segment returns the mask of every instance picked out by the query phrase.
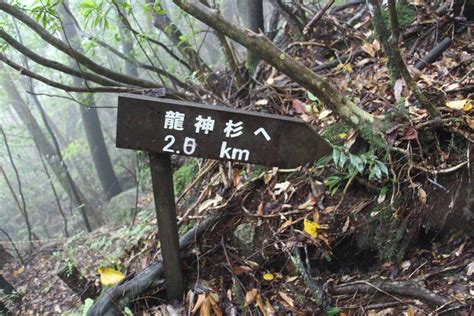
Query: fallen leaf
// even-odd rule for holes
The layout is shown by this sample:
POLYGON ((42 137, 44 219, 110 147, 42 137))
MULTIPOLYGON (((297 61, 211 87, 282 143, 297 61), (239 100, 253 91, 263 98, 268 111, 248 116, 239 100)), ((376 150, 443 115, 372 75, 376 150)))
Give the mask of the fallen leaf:
POLYGON ((273 193, 277 196, 284 192, 290 187, 291 183, 288 181, 284 181, 286 182, 278 183, 274 186, 274 188, 273 193))
POLYGON ((326 110, 321 111, 319 115, 318 114, 318 119, 321 120, 329 116, 332 112, 333 111, 329 110, 325 109, 326 110))
POLYGON ((447 102, 446 105, 448 108, 456 110, 465 110, 463 111, 468 112, 473 109, 472 100, 466 99, 463 100, 456 100, 447 102))
POLYGON ((293 99, 292 101, 292 105, 296 112, 300 114, 305 113, 307 113, 306 107, 304 103, 301 101, 297 99, 293 99))
POLYGON ((101 267, 97 270, 100 275, 100 281, 103 286, 108 286, 113 285, 118 283, 125 278, 124 274, 111 268, 101 267))
POLYGON ((304 221, 304 232, 305 232, 312 238, 313 238, 317 237, 318 233, 317 231, 320 227, 320 225, 316 222, 314 222, 305 218, 304 221))
POLYGON ((265 309, 267 313, 268 316, 271 316, 276 315, 276 311, 271 304, 268 299, 267 299, 265 303, 265 309))
POLYGON ((263 275, 263 279, 267 281, 271 281, 274 280, 275 276, 271 273, 267 273, 263 275))
POLYGON ((237 168, 233 168, 232 170, 233 174, 233 178, 232 181, 233 187, 237 188, 239 186, 241 179, 241 170, 237 168))
POLYGON ((474 261, 470 263, 467 267, 467 276, 470 277, 473 275, 474 275, 474 261))
POLYGON ((406 129, 405 132, 404 138, 408 140, 413 140, 417 138, 418 136, 417 132, 414 128, 410 127, 406 129))
POLYGON ((24 266, 23 265, 15 271, 14 272, 13 274, 16 276, 23 273, 25 270, 24 266))
POLYGON ((245 301, 247 306, 248 306, 253 303, 258 293, 257 289, 254 288, 246 293, 245 301))
POLYGON ((421 204, 424 205, 426 204, 427 200, 427 194, 423 189, 421 186, 419 187, 418 188, 418 198, 421 204))
POLYGON ((210 300, 206 297, 199 311, 200 311, 200 316, 211 316, 211 304, 210 300))
POLYGON ((278 231, 279 231, 279 233, 285 232, 286 228, 290 227, 293 223, 294 222, 290 219, 288 220, 286 220, 280 227, 278 231))
POLYGON ((282 299, 292 307, 294 307, 294 300, 285 293, 281 291, 278 292, 278 293, 282 299))
POLYGON ((404 80, 402 79, 397 79, 394 86, 394 93, 395 99, 397 102, 401 100, 404 84, 404 80))
POLYGON ((260 294, 258 294, 256 298, 257 305, 260 310, 263 314, 264 316, 268 316, 268 314, 266 310, 265 305, 263 302, 263 300, 260 294))

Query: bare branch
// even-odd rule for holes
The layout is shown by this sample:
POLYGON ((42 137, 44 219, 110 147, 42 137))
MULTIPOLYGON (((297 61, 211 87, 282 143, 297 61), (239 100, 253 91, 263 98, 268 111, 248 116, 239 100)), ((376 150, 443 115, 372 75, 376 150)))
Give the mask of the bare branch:
POLYGON ((16 40, 4 31, 0 29, 0 38, 4 39, 5 41, 18 51, 37 63, 46 67, 60 71, 64 73, 85 79, 92 81, 101 85, 108 86, 120 86, 120 84, 110 80, 102 77, 96 74, 87 72, 81 72, 64 65, 60 63, 43 57, 37 54, 16 40))
POLYGON ((141 91, 141 89, 134 87, 78 87, 66 85, 60 83, 46 78, 29 70, 7 58, 4 54, 0 54, 0 60, 4 62, 4 63, 20 72, 20 74, 25 75, 34 79, 42 82, 48 85, 65 91, 78 92, 102 93, 106 92, 117 93, 123 93, 128 92, 141 91))

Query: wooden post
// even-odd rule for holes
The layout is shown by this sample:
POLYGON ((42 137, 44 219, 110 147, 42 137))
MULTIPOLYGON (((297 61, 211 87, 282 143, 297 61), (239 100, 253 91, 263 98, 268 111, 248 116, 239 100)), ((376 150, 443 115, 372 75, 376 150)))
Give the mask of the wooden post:
POLYGON ((177 222, 172 169, 170 155, 162 154, 149 153, 150 166, 156 211, 161 247, 167 295, 169 300, 182 300, 184 289, 180 252, 177 222))

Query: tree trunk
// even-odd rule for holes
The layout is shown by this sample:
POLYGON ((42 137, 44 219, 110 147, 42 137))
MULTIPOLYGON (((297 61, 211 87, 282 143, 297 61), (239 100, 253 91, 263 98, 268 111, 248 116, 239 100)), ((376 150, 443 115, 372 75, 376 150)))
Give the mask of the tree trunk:
POLYGON ((74 182, 69 172, 60 152, 57 152, 48 140, 33 115, 16 88, 12 80, 5 71, 4 67, 0 63, 0 71, 4 72, 3 81, 3 86, 6 91, 12 103, 12 107, 25 125, 32 136, 37 142, 43 156, 48 162, 56 177, 70 198, 73 205, 80 211, 86 227, 88 231, 92 230, 89 220, 89 216, 94 224, 100 225, 101 221, 97 213, 85 200, 81 192, 74 182))
MULTIPOLYGON (((243 0, 239 1, 239 5, 242 17, 246 28, 256 33, 262 32, 263 33, 265 32, 264 27, 263 2, 262 0, 243 0)), ((250 73, 253 74, 260 60, 259 54, 248 50, 247 55, 246 66, 250 73)))
MULTIPOLYGON (((120 23, 118 25, 120 36, 122 48, 122 53, 131 59, 135 59, 134 52, 134 48, 133 37, 129 29, 126 27, 124 19, 121 14, 127 14, 123 12, 118 14, 118 18, 120 23)), ((127 74, 134 77, 138 77, 138 71, 136 65, 129 62, 125 61, 125 69, 127 74)), ((118 6, 123 3, 123 0, 118 1, 118 6)))
MULTIPOLYGON (((114 196, 122 192, 120 185, 113 169, 109 154, 108 154, 103 135, 97 109, 93 108, 95 104, 94 96, 91 94, 79 94, 80 102, 86 106, 80 106, 80 112, 91 154, 103 191, 106 201, 108 201, 114 196)), ((67 2, 63 2, 59 12, 63 20, 64 29, 63 36, 65 41, 70 43, 74 49, 82 53, 82 50, 79 43, 80 38, 78 36, 74 21, 67 6, 67 2)), ((89 84, 82 79, 77 77, 73 77, 74 86, 83 86, 89 84)), ((71 66, 77 70, 81 70, 76 61, 71 66)))

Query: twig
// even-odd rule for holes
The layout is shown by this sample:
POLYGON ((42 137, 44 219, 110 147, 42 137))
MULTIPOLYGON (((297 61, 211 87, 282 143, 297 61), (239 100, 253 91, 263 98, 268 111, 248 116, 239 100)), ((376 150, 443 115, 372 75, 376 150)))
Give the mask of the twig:
POLYGON ((305 35, 309 33, 310 29, 314 27, 315 25, 322 17, 330 7, 334 4, 335 0, 328 0, 323 7, 306 25, 303 30, 303 34, 305 35))

